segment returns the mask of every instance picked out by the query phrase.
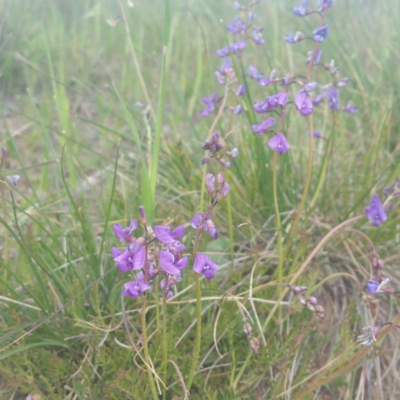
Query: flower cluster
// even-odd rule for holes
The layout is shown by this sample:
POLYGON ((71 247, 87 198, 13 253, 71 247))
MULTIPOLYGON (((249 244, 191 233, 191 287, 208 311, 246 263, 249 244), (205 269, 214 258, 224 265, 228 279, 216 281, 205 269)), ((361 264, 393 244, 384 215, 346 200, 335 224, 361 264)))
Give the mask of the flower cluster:
MULTIPOLYGON (((210 139, 205 141, 202 147, 204 150, 208 150, 211 154, 207 157, 204 157, 201 162, 202 165, 207 164, 211 159, 215 159, 221 165, 225 168, 230 169, 232 166, 232 162, 224 159, 222 155, 219 154, 224 146, 220 141, 220 131, 216 131, 212 134, 210 139)), ((239 153, 238 148, 234 148, 230 151, 228 151, 224 154, 230 159, 236 157, 239 153)))
MULTIPOLYGON (((136 275, 135 279, 125 284, 125 288, 124 295, 134 299, 140 296, 151 288, 151 284, 155 276, 161 274, 165 277, 160 281, 160 286, 166 297, 172 296, 171 287, 177 282, 181 280, 181 271, 188 265, 188 258, 182 254, 186 247, 177 240, 184 235, 185 231, 184 226, 179 226, 173 230, 168 226, 154 226, 154 232, 150 240, 146 237, 134 237, 132 233, 138 228, 137 220, 133 219, 128 227, 124 228, 119 224, 114 224, 114 235, 127 244, 123 251, 115 247, 112 248, 112 256, 118 268, 121 272, 135 271, 136 275), (156 241, 162 247, 157 249, 155 245, 156 241), (158 262, 159 268, 155 269, 158 262)), ((139 208, 140 219, 145 229, 147 235, 149 231, 146 225, 146 218, 143 207, 139 208)))
POLYGON ((314 296, 307 296, 303 294, 308 290, 308 286, 296 286, 288 285, 289 289, 296 295, 300 303, 305 306, 317 317, 322 319, 324 316, 324 310, 323 306, 319 304, 317 298, 314 296))

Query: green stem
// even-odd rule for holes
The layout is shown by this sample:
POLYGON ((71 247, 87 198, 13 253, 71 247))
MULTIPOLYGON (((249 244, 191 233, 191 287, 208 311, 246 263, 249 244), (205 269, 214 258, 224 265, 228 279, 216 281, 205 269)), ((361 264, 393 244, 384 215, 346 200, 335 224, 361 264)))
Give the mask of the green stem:
POLYGON ((196 326, 196 334, 193 355, 192 363, 191 368, 189 374, 187 386, 187 390, 190 391, 197 365, 200 352, 201 338, 201 313, 202 309, 201 302, 201 294, 200 275, 194 272, 195 278, 196 304, 196 319, 197 317, 196 326))
POLYGON ((294 220, 288 236, 286 246, 283 255, 286 260, 291 248, 294 236, 297 230, 298 225, 308 194, 311 180, 313 163, 314 142, 313 137, 313 119, 312 114, 308 116, 308 123, 310 135, 309 138, 309 147, 308 164, 307 173, 302 196, 299 206, 295 214, 294 220))
MULTIPOLYGON (((163 314, 162 329, 162 343, 163 371, 162 370, 163 376, 163 380, 166 385, 167 376, 168 362, 168 354, 167 331, 167 316, 166 297, 165 292, 167 288, 167 285, 165 285, 164 296, 163 294, 162 310, 163 314)), ((164 390, 163 393, 163 400, 167 399, 166 398, 166 390, 164 390)))
POLYGON ((146 323, 146 294, 144 294, 142 298, 141 322, 142 326, 142 337, 144 352, 144 357, 146 364, 146 368, 153 399, 158 400, 158 396, 152 375, 148 346, 147 330, 146 323))

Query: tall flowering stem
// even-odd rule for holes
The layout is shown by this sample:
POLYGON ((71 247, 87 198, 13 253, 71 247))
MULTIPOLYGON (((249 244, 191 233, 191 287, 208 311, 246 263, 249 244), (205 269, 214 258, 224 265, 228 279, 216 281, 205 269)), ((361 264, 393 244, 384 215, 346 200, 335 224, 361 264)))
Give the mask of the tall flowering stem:
MULTIPOLYGON (((187 384, 187 390, 190 391, 191 386, 193 382, 194 375, 197 367, 201 344, 201 313, 202 309, 201 298, 201 292, 200 275, 194 271, 195 288, 196 298, 196 334, 193 352, 192 364, 189 373, 187 384)), ((194 240, 193 249, 193 259, 195 259, 197 255, 198 251, 198 243, 200 238, 203 231, 203 226, 204 222, 211 212, 214 207, 213 205, 210 205, 201 220, 194 240)))
MULTIPOLYGON (((309 137, 308 162, 307 171, 302 197, 294 218, 288 237, 284 253, 284 257, 286 258, 290 252, 293 239, 294 234, 295 235, 306 200, 308 195, 311 179, 313 166, 314 144, 314 136, 313 117, 313 113, 307 116, 308 123, 309 137)), ((316 56, 318 51, 318 41, 314 40, 314 44, 310 59, 308 64, 307 71, 306 82, 309 83, 311 82, 311 70, 316 56)), ((320 29, 324 24, 326 10, 326 6, 321 16, 320 29)))

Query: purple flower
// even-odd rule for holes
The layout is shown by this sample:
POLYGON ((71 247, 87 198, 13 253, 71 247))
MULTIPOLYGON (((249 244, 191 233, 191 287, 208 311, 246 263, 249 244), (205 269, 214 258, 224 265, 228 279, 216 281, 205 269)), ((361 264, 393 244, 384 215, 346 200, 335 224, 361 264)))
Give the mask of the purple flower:
POLYGON ((269 98, 266 98, 263 102, 259 103, 254 103, 253 108, 255 112, 260 113, 265 113, 271 110, 273 107, 270 106, 269 102, 269 98))
POLYGON ((7 176, 6 177, 6 178, 9 182, 15 186, 16 186, 18 182, 20 179, 20 175, 16 174, 17 175, 7 176))
POLYGON ((288 98, 288 94, 285 92, 282 92, 278 93, 269 97, 268 99, 268 103, 270 107, 275 107, 282 106, 286 105, 288 98))
POLYGON ((253 132, 259 135, 262 135, 267 133, 271 131, 271 125, 272 127, 275 123, 275 119, 271 117, 268 118, 259 125, 252 125, 252 128, 253 132))
POLYGON ((183 236, 185 232, 185 227, 182 225, 176 228, 171 232, 170 233, 171 228, 168 226, 154 226, 154 228, 155 234, 158 240, 163 243, 168 244, 174 243, 177 239, 183 236))
POLYGON ((324 11, 325 8, 327 12, 330 8, 331 8, 334 1, 335 0, 318 0, 318 10, 320 11, 324 11))
POLYGON ((308 4, 308 0, 302 0, 299 5, 299 7, 295 7, 293 10, 294 14, 301 17, 305 16, 307 14, 308 4))
MULTIPOLYGON (((318 64, 320 63, 321 55, 322 55, 322 51, 321 49, 317 49, 317 50, 314 57, 313 61, 313 65, 318 64)), ((313 52, 311 49, 307 54, 307 57, 306 62, 309 63, 311 59, 313 52)))
POLYGON ((369 280, 367 283, 367 289, 370 293, 375 295, 380 294, 385 294, 385 291, 382 291, 380 287, 380 283, 374 280, 369 280))
POLYGON ((246 92, 246 86, 242 84, 240 85, 239 85, 235 93, 236 93, 237 96, 243 96, 246 92))
POLYGON ((331 110, 339 110, 340 106, 339 97, 339 91, 334 87, 332 87, 328 89, 326 93, 326 96, 329 102, 329 105, 328 105, 331 110))
MULTIPOLYGON (((322 132, 320 131, 313 131, 313 137, 317 139, 319 139, 323 137, 322 132)), ((310 132, 309 133, 310 135, 310 132)))
POLYGON ((286 35, 285 38, 286 43, 287 43, 291 44, 296 43, 305 39, 306 37, 300 32, 296 32, 295 35, 286 35))
POLYGON ((219 131, 215 131, 211 136, 210 140, 206 140, 202 146, 202 149, 207 150, 208 150, 214 155, 218 152, 223 148, 223 146, 219 141, 220 137, 220 133, 219 131))
POLYGON ((342 88, 346 87, 348 82, 350 81, 350 78, 346 77, 339 79, 339 81, 337 83, 337 87, 342 88))
POLYGON ((245 22, 243 20, 239 19, 239 16, 235 16, 233 21, 229 24, 226 27, 226 29, 230 31, 235 36, 240 33, 244 33, 246 30, 247 26, 245 22))
POLYGON ((136 243, 131 243, 126 250, 122 252, 118 249, 114 247, 112 249, 112 256, 114 260, 117 264, 118 269, 122 272, 126 272, 130 270, 138 270, 142 268, 145 263, 146 253, 145 248, 141 246, 136 243))
POLYGON ((379 197, 375 195, 373 195, 371 199, 370 204, 369 206, 365 207, 365 211, 367 212, 368 219, 373 222, 374 222, 375 226, 380 226, 381 223, 387 220, 387 215, 385 210, 382 206, 382 203, 379 197))
POLYGON ((210 115, 214 110, 214 103, 218 101, 219 101, 220 98, 219 95, 215 92, 208 97, 206 97, 202 98, 202 102, 206 104, 206 108, 199 114, 203 116, 204 117, 206 117, 210 115))
POLYGON ((313 31, 314 36, 314 40, 318 42, 322 42, 323 41, 327 38, 328 34, 328 26, 326 25, 324 25, 320 27, 313 31))
POLYGON ((200 112, 200 115, 204 117, 211 115, 215 108, 213 103, 208 103, 206 106, 206 108, 200 112))
POLYGON ((213 174, 209 173, 207 173, 205 180, 205 182, 208 188, 208 192, 211 194, 215 192, 215 178, 213 174))
POLYGON ((369 326, 362 329, 367 332, 365 334, 357 336, 356 340, 357 340, 358 343, 362 345, 367 346, 371 345, 372 343, 376 341, 376 338, 379 334, 381 330, 381 326, 377 325, 379 326, 369 326))
POLYGON ((232 52, 233 53, 237 53, 244 49, 246 46, 246 41, 242 40, 240 41, 234 42, 229 45, 232 52))
POLYGON ((240 104, 238 105, 232 109, 232 112, 237 115, 241 114, 244 110, 242 106, 240 104))
POLYGON ((169 289, 177 282, 181 280, 181 278, 177 276, 173 276, 171 277, 165 278, 160 281, 160 287, 166 295, 167 298, 169 298, 173 296, 173 292, 169 289))
POLYGON ((312 99, 312 104, 314 105, 318 105, 324 101, 324 96, 323 92, 320 92, 316 97, 312 99))
POLYGON ((305 84, 302 88, 302 90, 308 94, 315 90, 317 88, 318 84, 317 82, 312 82, 305 84))
POLYGON ((187 265, 188 261, 187 257, 180 258, 176 257, 169 251, 159 250, 159 260, 161 269, 165 272, 171 275, 180 275, 180 271, 184 269, 187 265))
POLYGON ((131 299, 135 299, 151 288, 149 284, 137 279, 132 281, 131 281, 124 284, 125 291, 124 289, 123 295, 126 296, 130 297, 131 299))
MULTIPOLYGON (((203 222, 203 226, 202 227, 203 231, 208 231, 210 235, 211 238, 215 240, 219 237, 219 233, 214 224, 212 220, 210 215, 207 215, 203 222)), ((195 230, 199 229, 200 225, 201 222, 204 216, 204 213, 200 212, 195 215, 191 221, 190 224, 195 230)))
POLYGON ((290 147, 290 146, 285 137, 282 133, 279 133, 271 138, 268 142, 268 145, 275 151, 279 154, 281 155, 287 152, 287 151, 290 147))
POLYGON ((225 46, 225 47, 216 50, 216 55, 219 57, 226 57, 230 54, 230 50, 229 46, 225 46))
POLYGON ((306 116, 310 115, 313 111, 313 108, 312 103, 310 99, 305 92, 301 91, 296 95, 295 100, 295 104, 298 110, 302 116, 306 116))
POLYGON ((219 268, 219 266, 212 261, 206 254, 202 253, 198 253, 195 259, 194 264, 193 270, 197 273, 200 274, 204 274, 205 278, 208 280, 214 278, 214 274, 219 268))
POLYGON ((129 226, 130 227, 124 228, 119 224, 115 224, 114 227, 114 233, 116 237, 120 238, 121 241, 130 241, 132 237, 131 234, 133 231, 137 229, 138 225, 136 219, 132 219, 129 226))
POLYGON ((232 71, 232 62, 230 58, 226 58, 222 63, 220 68, 219 71, 221 74, 221 75, 225 76, 231 69, 232 71))
POLYGON ((264 39, 260 33, 256 31, 254 31, 251 37, 255 44, 260 45, 265 43, 264 39))
POLYGON ((251 78, 258 81, 263 76, 258 70, 255 66, 251 65, 249 67, 249 72, 250 78, 251 78))
POLYGON ((358 112, 358 108, 354 106, 351 105, 351 102, 348 102, 345 108, 343 108, 343 112, 344 111, 348 113, 353 114, 358 112))

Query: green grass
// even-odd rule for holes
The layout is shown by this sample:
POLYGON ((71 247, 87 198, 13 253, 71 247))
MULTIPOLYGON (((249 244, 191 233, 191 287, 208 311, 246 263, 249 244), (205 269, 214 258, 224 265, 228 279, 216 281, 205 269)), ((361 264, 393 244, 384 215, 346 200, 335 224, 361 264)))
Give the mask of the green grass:
MULTIPOLYGON (((152 397, 145 365, 133 349, 125 328, 121 302, 121 287, 129 278, 116 269, 109 250, 119 244, 112 231, 113 223, 126 224, 137 215, 137 206, 144 204, 152 223, 187 224, 196 212, 204 211, 207 203, 201 145, 208 138, 213 118, 200 118, 201 98, 218 89, 213 76, 221 61, 213 54, 230 40, 223 27, 236 15, 230 1, 170 1, 170 15, 165 14, 165 1, 136 1, 133 9, 122 1, 131 35, 127 37, 123 21, 113 29, 105 21, 122 14, 118 1, 43 1, 1 0, 2 18, 0 25, 1 146, 9 149, 2 175, 21 174, 17 187, 1 186, 0 271, 0 398, 21 399, 32 393, 47 399, 146 399, 152 397)), ((215 242, 202 237, 198 246, 223 267, 212 281, 201 280, 202 330, 199 363, 191 389, 191 399, 231 399, 320 398, 353 399, 368 391, 374 399, 399 395, 398 362, 398 332, 392 330, 359 361, 351 363, 362 349, 354 340, 364 326, 391 321, 397 312, 397 298, 383 298, 368 309, 364 285, 371 276, 370 247, 360 230, 372 240, 395 287, 399 287, 399 215, 396 204, 385 223, 376 229, 365 218, 336 233, 306 265, 307 257, 330 230, 347 219, 362 214, 372 195, 396 180, 399 174, 400 94, 398 1, 336 1, 327 18, 329 37, 323 44, 323 60, 334 59, 342 77, 349 76, 351 81, 341 94, 342 105, 349 99, 360 108, 356 116, 340 113, 335 120, 323 105, 314 115, 314 129, 321 129, 326 140, 316 141, 309 194, 287 255, 282 257, 306 180, 308 157, 308 124, 293 108, 283 123, 292 149, 276 163, 264 137, 253 135, 250 124, 263 120, 250 112, 234 117, 227 113, 215 123, 229 149, 237 147, 241 154, 224 174, 232 189, 228 200, 221 201, 212 217, 221 234, 215 242), (307 285, 326 310, 322 322, 282 289, 302 267, 296 284, 307 285), (244 317, 261 343, 259 355, 254 355, 244 332, 244 317), (277 165, 277 192, 281 229, 277 229, 272 180, 277 165), (328 143, 332 143, 332 150, 325 159, 328 143)), ((154 288, 147 298, 147 329, 150 359, 161 378, 166 367, 167 399, 184 398, 180 372, 185 383, 192 364, 196 327, 196 295, 191 262, 177 286, 177 295, 166 303, 168 361, 163 364, 162 304, 154 288)), ((266 42, 262 47, 249 46, 235 64, 236 74, 249 82, 248 106, 281 89, 259 87, 245 76, 247 64, 254 64, 267 76, 274 67, 279 77, 289 72, 304 75, 304 60, 310 41, 288 46, 283 39, 286 34, 315 29, 316 17, 298 18, 290 12, 297 2, 273 0, 254 7, 266 42)), ((139 338, 142 327, 140 301, 124 300, 134 344, 143 352, 139 338)), ((321 69, 312 78, 323 84, 331 81, 331 75, 321 69)), ((188 248, 196 233, 188 227, 185 242, 188 248)), ((214 163, 208 170, 220 172, 214 163)))

